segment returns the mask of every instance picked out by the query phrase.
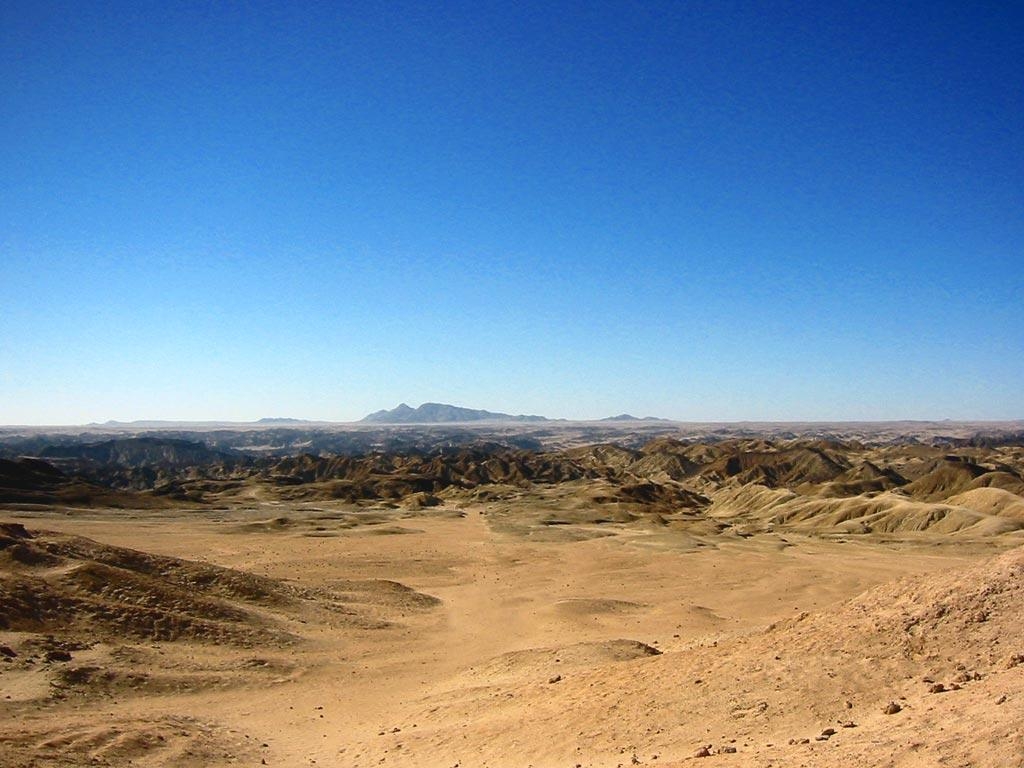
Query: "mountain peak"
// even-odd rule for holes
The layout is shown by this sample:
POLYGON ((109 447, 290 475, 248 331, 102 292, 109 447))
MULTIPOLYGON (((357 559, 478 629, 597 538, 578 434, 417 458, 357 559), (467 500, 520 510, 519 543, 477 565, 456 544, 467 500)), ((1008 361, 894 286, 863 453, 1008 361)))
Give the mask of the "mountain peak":
POLYGON ((377 411, 366 416, 360 421, 368 423, 410 424, 415 423, 447 423, 485 421, 546 421, 545 417, 539 416, 517 415, 473 409, 443 403, 427 402, 414 409, 405 403, 401 403, 393 409, 377 411))

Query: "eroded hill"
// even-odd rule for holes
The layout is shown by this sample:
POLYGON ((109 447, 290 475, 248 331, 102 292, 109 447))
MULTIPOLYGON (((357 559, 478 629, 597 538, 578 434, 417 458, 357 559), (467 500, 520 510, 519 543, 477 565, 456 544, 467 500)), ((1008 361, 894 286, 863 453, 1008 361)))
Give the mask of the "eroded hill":
POLYGON ((495 519, 506 525, 644 525, 688 533, 713 531, 743 535, 786 530, 828 535, 936 533, 967 536, 1020 535, 1024 527, 1024 448, 1016 442, 953 448, 912 444, 870 446, 854 441, 748 439, 699 442, 658 437, 636 448, 607 443, 550 451, 525 450, 494 443, 406 452, 373 451, 356 455, 299 455, 275 458, 234 456, 177 441, 161 446, 148 439, 136 446, 127 440, 53 450, 64 458, 0 460, 0 502, 10 505, 53 504, 130 507, 207 506, 273 502, 349 504, 355 509, 372 507, 418 509, 493 501, 495 519))

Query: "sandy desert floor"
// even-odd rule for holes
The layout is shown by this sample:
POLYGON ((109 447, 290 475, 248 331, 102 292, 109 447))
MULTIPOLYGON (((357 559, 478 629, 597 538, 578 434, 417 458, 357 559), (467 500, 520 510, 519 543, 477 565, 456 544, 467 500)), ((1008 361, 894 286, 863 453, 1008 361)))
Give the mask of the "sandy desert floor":
POLYGON ((0 764, 14 767, 79 765, 554 766, 708 765, 765 766, 1021 766, 1024 761, 1024 643, 1021 630, 1024 554, 1000 538, 948 541, 929 536, 827 538, 767 533, 749 537, 673 537, 657 531, 604 525, 598 538, 581 537, 576 526, 544 526, 510 532, 487 503, 365 513, 369 525, 354 524, 328 505, 271 504, 232 511, 157 513, 120 510, 7 514, 12 538, 13 570, 50 590, 38 600, 59 623, 37 614, 37 632, 1 630, 0 764), (172 594, 144 579, 156 572, 179 585, 172 594), (138 619, 139 611, 164 610, 169 603, 174 618, 138 619), (116 547, 149 553, 145 561, 116 547))

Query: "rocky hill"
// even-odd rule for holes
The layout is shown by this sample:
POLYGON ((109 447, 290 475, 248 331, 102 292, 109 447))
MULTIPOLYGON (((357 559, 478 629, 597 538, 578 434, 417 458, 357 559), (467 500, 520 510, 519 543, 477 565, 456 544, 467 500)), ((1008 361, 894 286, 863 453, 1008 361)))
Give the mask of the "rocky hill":
POLYGON ((527 519, 543 525, 657 525, 667 533, 748 535, 784 530, 834 537, 857 535, 907 536, 928 532, 945 536, 1024 536, 1024 447, 1016 445, 950 448, 915 445, 868 447, 854 441, 752 439, 694 443, 659 436, 636 449, 607 443, 557 450, 520 449, 499 443, 393 450, 367 450, 355 455, 231 455, 199 443, 141 438, 52 447, 41 459, 5 460, 0 468, 0 503, 138 506, 179 502, 219 504, 254 498, 282 501, 334 501, 361 505, 388 504, 427 506, 500 501, 504 523, 515 527, 527 519))

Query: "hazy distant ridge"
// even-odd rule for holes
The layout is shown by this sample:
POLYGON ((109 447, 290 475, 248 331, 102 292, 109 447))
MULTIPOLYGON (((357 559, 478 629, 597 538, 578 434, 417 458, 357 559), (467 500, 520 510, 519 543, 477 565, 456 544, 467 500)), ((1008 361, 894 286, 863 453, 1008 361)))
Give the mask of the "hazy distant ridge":
POLYGON ((603 421, 621 422, 640 421, 663 421, 666 420, 659 417, 650 416, 637 417, 627 413, 623 413, 615 416, 606 417, 600 420, 603 421))
POLYGON ((533 415, 517 415, 466 408, 442 403, 424 403, 415 409, 404 403, 402 403, 390 410, 381 410, 368 415, 360 421, 368 423, 402 424, 421 423, 442 423, 484 421, 512 421, 516 422, 547 421, 546 417, 533 415))

